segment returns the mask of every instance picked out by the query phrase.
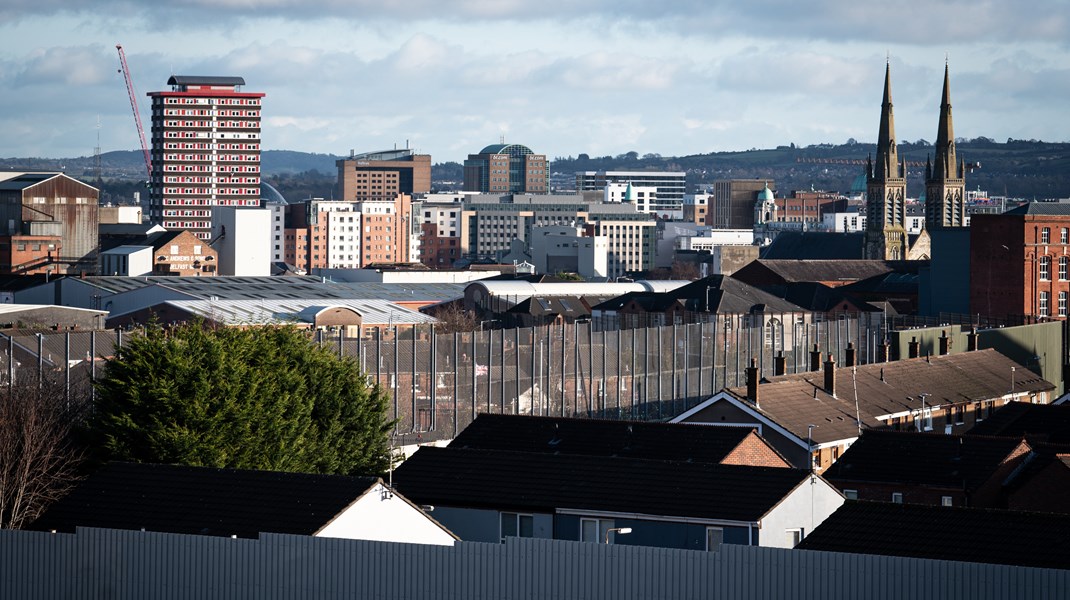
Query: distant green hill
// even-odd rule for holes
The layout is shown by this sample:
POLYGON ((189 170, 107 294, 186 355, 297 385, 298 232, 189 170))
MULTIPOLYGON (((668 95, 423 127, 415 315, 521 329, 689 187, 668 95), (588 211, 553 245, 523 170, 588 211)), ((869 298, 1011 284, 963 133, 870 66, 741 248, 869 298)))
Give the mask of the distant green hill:
MULTIPOLYGON (((862 173, 865 158, 875 153, 875 144, 849 143, 840 145, 824 144, 801 147, 790 145, 769 149, 714 153, 676 157, 631 152, 615 156, 592 157, 585 154, 554 158, 550 168, 564 181, 570 181, 574 172, 592 170, 686 170, 691 186, 729 178, 771 179, 781 193, 797 189, 849 191, 853 181, 862 173)), ((983 189, 994 195, 1042 199, 1070 197, 1070 143, 1055 143, 1032 140, 1010 140, 999 143, 984 137, 957 141, 959 157, 969 163, 980 163, 980 167, 967 174, 967 187, 983 189)), ((263 177, 290 199, 296 200, 314 196, 331 198, 335 193, 337 155, 275 150, 262 152, 263 177)), ((146 179, 143 157, 140 151, 116 151, 101 154, 100 171, 105 188, 132 189, 133 183, 146 179)), ((0 158, 0 170, 63 170, 74 177, 93 183, 98 175, 95 157, 83 157, 61 159, 21 158, 0 158)), ((934 151, 928 142, 900 143, 900 157, 908 161, 908 193, 916 197, 923 192, 924 162, 934 151)), ((433 165, 432 176, 435 183, 458 182, 462 175, 460 165, 452 162, 433 165)))

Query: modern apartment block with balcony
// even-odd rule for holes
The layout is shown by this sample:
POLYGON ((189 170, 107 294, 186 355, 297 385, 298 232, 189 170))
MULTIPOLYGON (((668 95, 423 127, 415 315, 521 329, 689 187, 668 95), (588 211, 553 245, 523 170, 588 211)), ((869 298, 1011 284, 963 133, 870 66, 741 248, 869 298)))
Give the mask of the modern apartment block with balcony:
POLYGON ((260 205, 261 108, 264 93, 242 92, 245 81, 240 77, 208 77, 172 75, 168 81, 170 91, 149 92, 152 106, 151 147, 152 170, 150 182, 150 221, 161 224, 169 230, 182 229, 189 230, 202 239, 210 238, 212 209, 217 206, 256 207, 260 205))

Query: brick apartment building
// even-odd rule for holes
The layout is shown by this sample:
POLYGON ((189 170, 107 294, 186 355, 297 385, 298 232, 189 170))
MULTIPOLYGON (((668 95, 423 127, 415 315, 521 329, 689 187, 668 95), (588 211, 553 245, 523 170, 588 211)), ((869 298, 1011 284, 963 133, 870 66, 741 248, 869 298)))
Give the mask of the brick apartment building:
POLYGON ((152 102, 151 151, 152 166, 149 219, 171 230, 183 229, 192 231, 202 239, 210 239, 213 206, 256 207, 260 205, 261 106, 264 93, 242 92, 245 81, 240 77, 206 77, 173 75, 167 80, 172 90, 147 93, 152 102))
POLYGON ((998 215, 973 215, 970 230, 970 312, 987 315, 1026 315, 1066 319, 1070 300, 1070 204, 1054 203, 1030 203, 998 215))

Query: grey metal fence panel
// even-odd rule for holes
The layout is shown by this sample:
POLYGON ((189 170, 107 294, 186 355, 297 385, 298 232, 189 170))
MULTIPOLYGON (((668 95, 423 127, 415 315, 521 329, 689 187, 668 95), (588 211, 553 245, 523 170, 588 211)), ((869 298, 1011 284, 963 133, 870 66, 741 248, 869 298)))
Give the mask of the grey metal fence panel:
POLYGON ((1050 599, 1065 597, 1070 571, 995 565, 726 545, 712 553, 633 546, 593 544, 553 540, 509 539, 505 544, 463 543, 448 547, 265 534, 254 540, 110 530, 84 529, 73 535, 0 530, 0 598, 45 598, 262 599, 287 598, 384 598, 531 599, 554 598, 629 599, 674 598, 833 599, 837 598, 1050 599))

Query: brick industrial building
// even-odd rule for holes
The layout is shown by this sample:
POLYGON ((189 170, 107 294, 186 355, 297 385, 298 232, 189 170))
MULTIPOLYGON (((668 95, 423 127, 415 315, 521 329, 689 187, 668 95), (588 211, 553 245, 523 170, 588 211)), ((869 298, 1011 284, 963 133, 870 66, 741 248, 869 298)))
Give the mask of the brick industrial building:
POLYGON ((241 92, 245 83, 242 77, 206 77, 173 75, 167 80, 172 90, 147 93, 152 100, 150 222, 162 224, 167 229, 186 229, 203 239, 210 238, 212 209, 216 206, 257 207, 260 203, 261 104, 264 93, 241 92))
POLYGON ((98 189, 60 173, 36 173, 0 172, 0 222, 6 225, 0 232, 0 273, 21 274, 44 273, 96 273, 99 214, 98 189))
POLYGON ((1059 203, 1030 203, 998 215, 974 215, 970 226, 970 312, 988 315, 1026 315, 1061 318, 1067 317, 1070 298, 1070 205, 1059 203))

